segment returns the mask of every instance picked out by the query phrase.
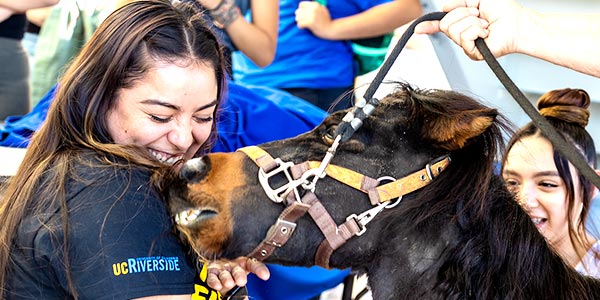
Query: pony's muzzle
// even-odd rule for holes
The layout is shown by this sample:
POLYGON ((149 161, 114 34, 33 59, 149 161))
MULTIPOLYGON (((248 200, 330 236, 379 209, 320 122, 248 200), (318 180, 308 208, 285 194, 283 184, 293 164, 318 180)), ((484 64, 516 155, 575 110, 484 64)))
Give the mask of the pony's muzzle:
POLYGON ((177 213, 174 217, 176 224, 186 227, 190 227, 200 223, 207 220, 211 219, 217 215, 217 213, 215 210, 209 209, 191 208, 193 209, 184 210, 177 213))
POLYGON ((184 179, 189 183, 193 183, 198 182, 204 178, 208 173, 211 168, 210 160, 205 156, 203 157, 191 159, 186 162, 181 169, 179 174, 180 178, 184 179))

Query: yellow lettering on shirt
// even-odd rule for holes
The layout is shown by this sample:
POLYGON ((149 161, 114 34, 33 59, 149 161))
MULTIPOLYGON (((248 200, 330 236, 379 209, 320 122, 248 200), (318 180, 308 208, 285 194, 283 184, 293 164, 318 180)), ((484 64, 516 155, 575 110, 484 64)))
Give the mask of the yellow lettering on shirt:
POLYGON ((195 291, 192 296, 192 300, 222 300, 220 293, 209 288, 206 283, 208 271, 205 263, 203 266, 199 276, 201 280, 201 284, 195 284, 195 291))

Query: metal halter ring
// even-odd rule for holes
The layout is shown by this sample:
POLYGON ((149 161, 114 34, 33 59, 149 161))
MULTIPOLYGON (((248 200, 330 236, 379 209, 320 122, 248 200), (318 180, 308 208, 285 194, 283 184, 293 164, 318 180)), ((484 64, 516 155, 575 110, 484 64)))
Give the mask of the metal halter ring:
MULTIPOLYGON (((392 208, 396 206, 401 202, 402 198, 402 196, 400 196, 394 201, 389 203, 385 206, 386 210, 388 208, 392 208)), ((396 181, 396 179, 390 176, 383 176, 379 178, 376 180, 380 183, 383 181, 392 181, 390 182, 396 181)))

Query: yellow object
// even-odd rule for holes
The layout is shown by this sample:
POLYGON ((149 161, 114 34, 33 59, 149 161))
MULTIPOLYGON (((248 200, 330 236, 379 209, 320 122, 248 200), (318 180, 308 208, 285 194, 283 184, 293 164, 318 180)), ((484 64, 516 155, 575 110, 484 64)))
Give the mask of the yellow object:
POLYGON ((206 284, 207 277, 208 273, 207 264, 203 263, 202 269, 199 275, 202 284, 195 284, 195 291, 192 296, 192 300, 222 300, 220 293, 209 288, 206 284))

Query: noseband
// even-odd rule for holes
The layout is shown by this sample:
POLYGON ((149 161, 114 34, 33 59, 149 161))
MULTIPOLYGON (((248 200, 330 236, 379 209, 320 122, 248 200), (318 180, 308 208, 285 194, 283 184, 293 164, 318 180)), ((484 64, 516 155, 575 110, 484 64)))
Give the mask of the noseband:
POLYGON ((276 203, 284 203, 286 207, 268 231, 264 239, 248 256, 261 261, 270 256, 277 248, 281 248, 290 238, 296 227, 296 221, 308 212, 311 217, 323 234, 324 238, 317 250, 315 256, 315 265, 329 269, 329 260, 333 252, 354 236, 360 236, 366 232, 366 226, 375 216, 386 208, 393 208, 401 201, 403 196, 426 186, 450 164, 450 156, 443 156, 427 164, 424 168, 397 180, 388 176, 377 179, 372 178, 349 169, 340 166, 329 164, 339 143, 339 137, 330 148, 322 161, 308 161, 298 164, 283 161, 279 158, 274 158, 264 150, 256 146, 245 147, 238 150, 244 153, 259 166, 258 176, 259 180, 267 196, 276 203), (317 180, 328 176, 368 195, 372 208, 358 214, 350 214, 344 223, 337 225, 331 216, 314 193, 317 180), (287 183, 277 188, 272 188, 269 182, 270 177, 277 176, 286 178, 287 183), (390 181, 382 185, 382 181, 390 181))

